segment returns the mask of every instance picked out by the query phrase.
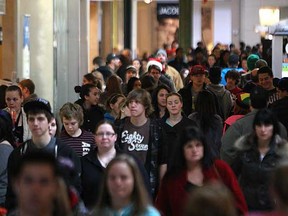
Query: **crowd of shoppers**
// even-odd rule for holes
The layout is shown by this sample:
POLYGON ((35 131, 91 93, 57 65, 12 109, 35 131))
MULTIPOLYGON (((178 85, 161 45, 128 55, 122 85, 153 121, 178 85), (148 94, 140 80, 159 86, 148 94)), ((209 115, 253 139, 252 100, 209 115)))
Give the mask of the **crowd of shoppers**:
MULTIPOLYGON (((261 49, 252 49, 253 53, 245 46, 238 50, 233 46, 226 48, 217 44, 210 53, 200 43, 196 49, 190 49, 186 56, 182 47, 175 48, 175 58, 171 58, 170 53, 163 49, 159 49, 151 56, 141 59, 132 59, 128 49, 121 53, 110 53, 106 59, 106 66, 95 67, 92 72, 84 75, 81 86, 74 87, 80 99, 63 103, 62 109, 52 112, 49 102, 37 96, 33 81, 28 79, 4 88, 1 101, 6 101, 0 114, 0 206, 6 208, 9 215, 140 215, 148 216, 169 215, 228 215, 265 214, 272 211, 281 213, 286 212, 288 192, 277 185, 282 183, 274 176, 285 175, 285 169, 278 168, 288 158, 287 133, 287 114, 288 83, 287 78, 275 79, 272 69, 261 56, 261 49), (271 184, 276 193, 271 194, 271 184), (277 199, 280 203, 275 203, 272 199, 277 199)), ((96 63, 102 58, 97 56, 96 63)))

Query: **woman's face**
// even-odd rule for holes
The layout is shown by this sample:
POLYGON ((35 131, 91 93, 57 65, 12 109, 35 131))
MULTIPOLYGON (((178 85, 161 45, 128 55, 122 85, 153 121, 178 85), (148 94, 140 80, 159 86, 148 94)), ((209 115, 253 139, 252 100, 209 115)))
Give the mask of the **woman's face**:
POLYGON ((259 141, 270 141, 273 135, 273 129, 274 129, 273 125, 266 125, 262 124, 260 125, 256 125, 255 128, 256 135, 259 141))
POLYGON ((135 74, 132 70, 127 70, 129 71, 126 71, 125 79, 126 83, 129 83, 127 82, 131 79, 129 78, 136 77, 136 72, 135 74))
POLYGON ((216 60, 214 56, 209 56, 208 59, 208 63, 210 67, 214 66, 214 65, 216 62, 216 60))
POLYGON ((117 138, 117 136, 115 133, 115 132, 110 124, 104 123, 98 127, 95 133, 95 142, 98 148, 98 150, 109 150, 113 148, 114 148, 115 142, 117 138))
POLYGON ((178 96, 174 95, 167 97, 167 104, 166 106, 170 114, 175 115, 179 114, 180 112, 181 114, 182 107, 183 105, 178 96))
POLYGON ((111 109, 118 115, 120 112, 119 104, 122 103, 125 99, 122 97, 118 97, 118 98, 115 104, 110 104, 111 109))
POLYGON ((91 82, 84 77, 83 76, 82 85, 83 85, 91 83, 91 82))
POLYGON ((147 67, 148 62, 144 60, 142 60, 142 67, 144 72, 146 72, 148 70, 147 67))
POLYGON ((100 95, 100 91, 95 87, 93 88, 91 88, 88 97, 86 94, 85 99, 89 104, 93 105, 97 105, 99 101, 100 95))
POLYGON ((157 97, 157 101, 159 106, 162 107, 166 107, 166 100, 168 93, 169 92, 165 89, 162 89, 158 92, 157 97))
POLYGON ((21 97, 19 92, 17 91, 7 91, 5 95, 5 99, 7 106, 10 110, 15 110, 13 111, 19 112, 21 108, 21 105, 23 101, 23 97, 21 97))
POLYGON ((135 89, 141 89, 142 85, 140 80, 136 80, 134 83, 133 87, 133 91, 135 89))
POLYGON ((54 117, 49 124, 50 124, 49 129, 49 134, 52 136, 50 137, 54 137, 56 133, 57 129, 56 119, 54 117))
POLYGON ((108 172, 107 183, 108 190, 112 200, 127 200, 131 199, 131 195, 133 191, 134 187, 134 178, 130 167, 124 162, 117 162, 111 166, 108 172))
POLYGON ((187 163, 197 163, 201 161, 203 159, 204 155, 204 147, 201 141, 197 140, 193 140, 188 142, 187 142, 185 146, 184 147, 184 157, 187 163))
POLYGON ((131 115, 130 108, 129 110, 128 106, 124 106, 123 108, 122 106, 121 113, 121 119, 125 118, 126 117, 130 117, 131 115))
POLYGON ((140 62, 138 60, 134 60, 132 64, 133 64, 133 65, 137 70, 138 72, 141 66, 140 62))

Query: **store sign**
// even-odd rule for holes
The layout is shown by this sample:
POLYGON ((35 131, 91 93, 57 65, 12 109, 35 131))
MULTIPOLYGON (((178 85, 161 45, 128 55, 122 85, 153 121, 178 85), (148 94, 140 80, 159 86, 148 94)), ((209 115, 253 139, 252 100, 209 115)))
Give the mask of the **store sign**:
POLYGON ((157 6, 157 19, 170 18, 179 18, 179 4, 175 3, 176 4, 172 4, 158 3, 157 6))

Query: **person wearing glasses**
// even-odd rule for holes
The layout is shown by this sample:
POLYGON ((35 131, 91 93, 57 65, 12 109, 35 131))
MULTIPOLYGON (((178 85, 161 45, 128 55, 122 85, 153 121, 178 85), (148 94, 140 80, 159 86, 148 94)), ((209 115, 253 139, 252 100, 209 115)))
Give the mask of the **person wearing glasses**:
MULTIPOLYGON (((115 132, 114 125, 109 121, 103 120, 96 126, 95 133, 95 138, 96 148, 92 150, 86 155, 81 158, 82 170, 81 176, 82 188, 81 198, 82 198, 84 203, 88 210, 92 210, 96 206, 99 196, 101 188, 101 184, 104 174, 106 168, 110 161, 118 155, 124 153, 114 145, 117 139, 117 136, 115 132)), ((138 163, 140 169, 144 178, 148 182, 144 167, 141 167, 140 163, 138 163)))

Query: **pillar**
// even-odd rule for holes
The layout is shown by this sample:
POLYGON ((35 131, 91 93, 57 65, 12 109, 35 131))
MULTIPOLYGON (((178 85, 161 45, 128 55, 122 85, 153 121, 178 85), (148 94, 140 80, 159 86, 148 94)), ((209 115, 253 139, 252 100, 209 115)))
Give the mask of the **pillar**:
POLYGON ((181 48, 182 46, 185 50, 186 49, 189 47, 191 47, 192 41, 192 10, 193 12, 192 7, 193 1, 189 0, 190 1, 184 0, 179 0, 179 44, 181 48))
POLYGON ((283 36, 273 36, 272 45, 272 69, 274 76, 275 77, 282 78, 282 63, 283 55, 282 51, 283 47, 283 36))
POLYGON ((131 49, 131 35, 132 21, 131 23, 132 17, 132 0, 124 0, 124 48, 128 48, 131 49))

